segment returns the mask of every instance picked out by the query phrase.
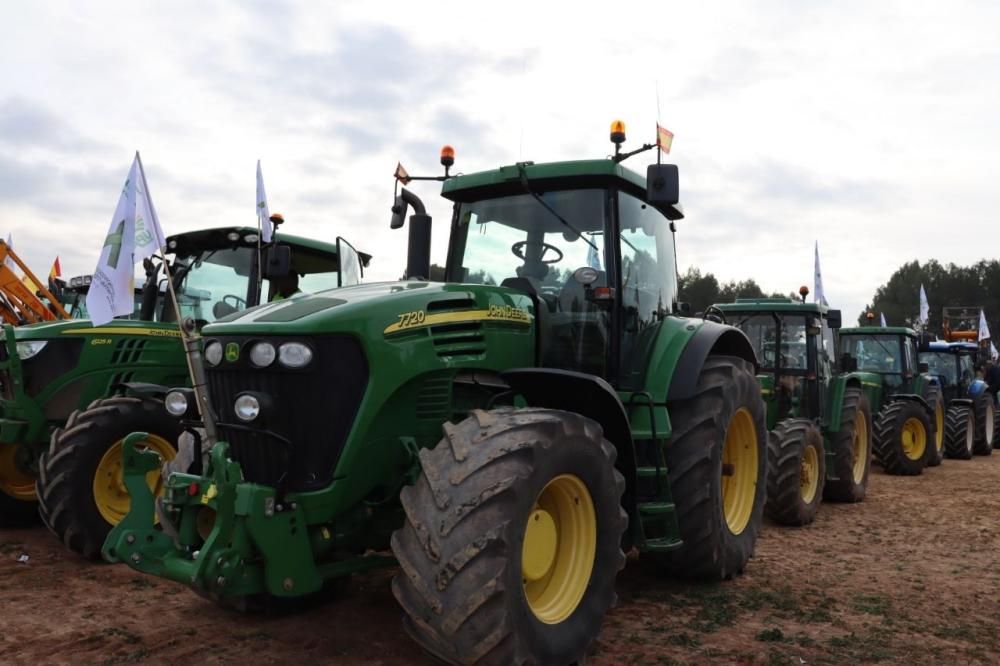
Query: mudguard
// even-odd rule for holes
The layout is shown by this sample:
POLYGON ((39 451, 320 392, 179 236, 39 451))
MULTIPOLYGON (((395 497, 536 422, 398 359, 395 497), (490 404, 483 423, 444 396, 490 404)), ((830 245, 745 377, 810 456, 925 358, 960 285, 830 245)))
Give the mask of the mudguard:
POLYGON ((709 321, 705 321, 695 332, 685 346, 672 375, 667 397, 668 402, 689 399, 695 395, 698 379, 707 357, 711 354, 726 355, 740 357, 753 364, 755 374, 759 367, 753 347, 744 333, 735 327, 709 321))

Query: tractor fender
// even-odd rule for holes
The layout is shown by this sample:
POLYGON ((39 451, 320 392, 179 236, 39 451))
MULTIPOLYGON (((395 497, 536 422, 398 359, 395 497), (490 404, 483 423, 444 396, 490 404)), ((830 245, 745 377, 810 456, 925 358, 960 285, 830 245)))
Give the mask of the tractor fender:
POLYGON ((986 390, 988 386, 986 382, 980 379, 977 379, 972 381, 969 387, 968 392, 969 396, 977 396, 981 393, 986 390))
POLYGON ((919 403, 923 407, 929 418, 933 420, 934 416, 927 401, 921 396, 916 394, 895 394, 887 398, 886 404, 897 401, 905 400, 919 403))
POLYGON ((531 406, 562 410, 580 414, 597 422, 602 426, 605 438, 617 449, 616 466, 625 478, 626 488, 623 497, 623 503, 631 518, 635 504, 636 470, 636 458, 629 420, 624 407, 615 390, 602 378, 579 372, 545 368, 522 368, 501 372, 500 376, 515 392, 523 396, 531 406))
POLYGON ((754 349, 746 335, 736 327, 705 321, 691 336, 679 358, 671 377, 667 397, 668 402, 692 398, 695 394, 700 373, 708 356, 714 354, 740 357, 754 365, 755 375, 758 365, 754 349))
POLYGON ((949 401, 948 405, 949 409, 952 406, 966 406, 971 407, 973 404, 973 400, 968 398, 956 398, 949 401))

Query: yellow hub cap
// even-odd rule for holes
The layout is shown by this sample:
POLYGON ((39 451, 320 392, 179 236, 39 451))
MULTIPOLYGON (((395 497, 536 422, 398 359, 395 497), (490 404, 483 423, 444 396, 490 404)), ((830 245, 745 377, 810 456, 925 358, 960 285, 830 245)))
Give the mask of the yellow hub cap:
POLYGON ((812 502, 815 498, 818 486, 819 472, 819 462, 816 448, 808 445, 803 452, 800 469, 800 492, 803 501, 808 504, 812 502))
POLYGON ((0 444, 0 490, 7 495, 21 501, 32 501, 36 500, 35 485, 35 476, 25 469, 23 457, 26 452, 20 444, 0 444))
POLYGON ((722 475, 721 486, 724 518, 730 531, 735 535, 741 534, 747 526, 754 508, 758 479, 758 446, 756 429, 750 412, 745 407, 739 409, 732 417, 728 425, 722 455, 722 475))
POLYGON ((596 554, 597 532, 596 514, 591 496, 585 484, 575 475, 561 475, 552 479, 540 493, 526 523, 522 551, 522 577, 525 597, 531 610, 539 620, 547 624, 557 624, 572 614, 583 597, 589 583, 596 554))
MULTIPOLYGON (((130 497, 124 483, 122 457, 122 439, 110 446, 99 462, 93 479, 93 496, 97 509, 105 520, 111 525, 117 525, 130 510, 130 497)), ((175 449, 163 438, 151 434, 140 444, 147 449, 154 451, 165 461, 172 460, 176 454, 175 449)), ((147 473, 147 485, 157 497, 162 493, 162 481, 159 468, 147 473)))
POLYGON ((936 450, 939 452, 943 451, 944 433, 944 410, 940 400, 935 409, 935 424, 936 428, 935 443, 936 450))
POLYGON ((909 418, 904 422, 901 435, 903 453, 911 460, 920 460, 924 455, 927 442, 927 437, 925 429, 920 420, 916 418, 909 418))
POLYGON ((864 479, 865 468, 868 456, 868 422, 863 412, 859 411, 855 417, 855 422, 853 446, 853 455, 854 457, 852 471, 853 480, 855 484, 861 484, 864 479))

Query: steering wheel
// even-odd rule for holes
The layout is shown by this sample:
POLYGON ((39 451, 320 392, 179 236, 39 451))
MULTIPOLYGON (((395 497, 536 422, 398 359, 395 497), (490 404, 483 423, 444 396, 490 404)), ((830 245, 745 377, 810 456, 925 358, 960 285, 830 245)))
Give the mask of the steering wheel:
POLYGON ((246 309, 247 303, 245 299, 236 295, 228 294, 223 296, 222 302, 229 304, 237 310, 246 309), (233 302, 231 305, 228 301, 230 298, 233 302))
POLYGON ((721 309, 714 305, 711 305, 703 311, 703 320, 706 320, 721 324, 725 324, 726 322, 725 314, 721 309))
MULTIPOLYGON (((537 260, 543 264, 553 264, 557 263, 563 259, 563 252, 557 247, 547 243, 541 242, 542 250, 537 260), (548 250, 552 250, 557 256, 553 259, 547 260, 543 258, 548 250)), ((521 260, 528 261, 524 253, 524 249, 528 242, 527 240, 514 243, 511 247, 512 253, 521 260)))

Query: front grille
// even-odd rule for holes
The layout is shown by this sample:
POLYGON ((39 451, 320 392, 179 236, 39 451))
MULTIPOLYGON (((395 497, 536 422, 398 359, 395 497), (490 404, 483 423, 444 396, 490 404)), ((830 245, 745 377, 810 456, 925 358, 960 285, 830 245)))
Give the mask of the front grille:
POLYGON ((311 338, 229 336, 206 339, 206 345, 216 339, 226 348, 229 343, 236 343, 241 351, 236 362, 225 360, 207 372, 211 400, 219 419, 220 434, 230 445, 231 457, 241 465, 245 479, 250 482, 271 486, 282 485, 288 491, 313 490, 328 486, 367 385, 368 369, 360 343, 350 336, 330 336, 311 338), (264 340, 278 347, 283 342, 297 341, 308 344, 315 352, 311 364, 302 370, 288 370, 275 361, 268 369, 253 368, 249 361, 250 347, 264 340), (236 418, 233 407, 236 397, 247 390, 268 395, 273 403, 261 418, 264 422, 249 429, 232 425, 244 423, 236 418), (274 432, 290 442, 287 446, 264 431, 274 432))

